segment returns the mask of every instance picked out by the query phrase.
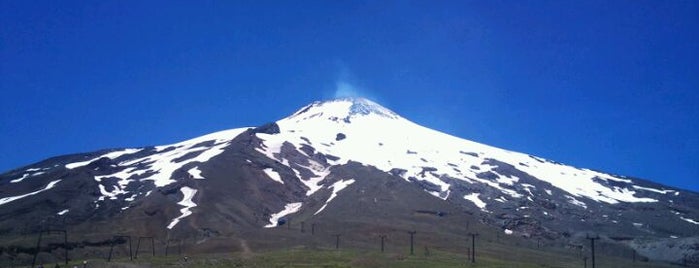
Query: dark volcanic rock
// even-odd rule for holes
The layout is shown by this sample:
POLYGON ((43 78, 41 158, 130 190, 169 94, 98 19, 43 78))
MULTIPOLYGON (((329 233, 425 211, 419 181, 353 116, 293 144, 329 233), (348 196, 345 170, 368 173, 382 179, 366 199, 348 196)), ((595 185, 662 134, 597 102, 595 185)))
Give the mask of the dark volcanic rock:
POLYGON ((395 176, 397 176, 402 177, 407 171, 408 170, 398 168, 394 168, 390 170, 389 173, 395 176))
POLYGON ((484 172, 476 174, 476 176, 477 178, 486 179, 493 181, 495 181, 499 176, 496 174, 490 171, 486 171, 488 172, 484 172))
POLYGON ((422 171, 417 174, 421 176, 421 177, 425 177, 426 175, 425 173, 437 171, 437 168, 431 167, 422 167, 422 171))
POLYGON ((437 192, 441 192, 441 187, 427 181, 422 180, 418 180, 418 179, 414 177, 410 177, 409 180, 410 181, 416 183, 422 187, 424 189, 428 191, 437 192))
POLYGON ((302 144, 300 150, 304 152, 305 153, 309 156, 313 156, 315 152, 315 149, 312 147, 306 144, 302 144))
POLYGON ((341 158, 333 155, 327 154, 322 154, 324 155, 326 159, 328 159, 332 161, 336 161, 340 159, 341 158))
POLYGON ((473 152, 458 151, 462 154, 467 155, 474 157, 478 157, 478 154, 473 152))
POLYGON ((278 125, 274 122, 273 122, 258 127, 253 129, 252 132, 253 133, 275 134, 276 134, 280 133, 280 129, 278 125))

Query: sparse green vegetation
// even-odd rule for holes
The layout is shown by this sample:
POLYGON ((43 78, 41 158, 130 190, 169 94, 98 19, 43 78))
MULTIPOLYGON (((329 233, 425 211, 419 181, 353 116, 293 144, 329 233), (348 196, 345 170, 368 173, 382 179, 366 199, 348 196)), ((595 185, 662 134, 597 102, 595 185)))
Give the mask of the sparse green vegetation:
MULTIPOLYGON (((438 250, 431 250, 429 256, 418 254, 411 256, 407 253, 382 253, 374 251, 358 250, 304 249, 288 249, 249 254, 235 252, 226 254, 201 254, 188 257, 186 263, 183 256, 150 256, 131 261, 127 258, 117 259, 109 263, 102 259, 88 260, 89 267, 124 268, 159 267, 209 267, 213 268, 236 267, 407 267, 519 267, 523 268, 532 267, 583 267, 582 260, 571 256, 560 255, 550 252, 527 250, 510 254, 502 252, 488 252, 477 257, 477 263, 471 263, 466 255, 438 250), (493 254, 505 254, 500 256, 493 254)), ((598 267, 673 267, 669 265, 658 263, 634 263, 625 259, 605 257, 599 260, 598 267)), ((71 262, 68 267, 79 266, 80 262, 71 262)), ((53 267, 52 264, 45 267, 53 267)))

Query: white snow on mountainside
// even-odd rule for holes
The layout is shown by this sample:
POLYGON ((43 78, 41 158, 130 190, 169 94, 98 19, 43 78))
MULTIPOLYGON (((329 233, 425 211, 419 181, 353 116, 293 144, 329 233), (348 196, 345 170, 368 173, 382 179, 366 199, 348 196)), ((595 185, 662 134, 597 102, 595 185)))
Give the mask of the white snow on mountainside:
MULTIPOLYGON (((121 170, 116 173, 94 176, 94 180, 98 182, 99 191, 101 195, 94 201, 95 209, 99 208, 98 202, 107 199, 116 200, 120 197, 128 196, 124 201, 133 202, 138 198, 148 196, 151 192, 130 192, 126 186, 135 180, 142 181, 152 181, 156 187, 162 187, 175 182, 172 176, 175 171, 191 163, 202 163, 223 152, 224 148, 237 136, 249 128, 240 128, 221 131, 173 144, 154 147, 155 153, 143 157, 133 158, 117 162, 111 166, 121 170), (119 179, 115 185, 106 186, 102 180, 113 178, 119 179), (186 160, 178 161, 178 157, 192 156, 186 160)), ((123 156, 127 157, 140 152, 145 149, 124 149, 106 153, 90 159, 66 164, 64 168, 71 169, 81 168, 102 158, 107 158, 111 160, 115 160, 123 156)), ((185 198, 179 204, 183 206, 182 215, 174 219, 167 227, 171 229, 183 218, 191 214, 190 208, 197 206, 191 200, 198 190, 187 187, 182 187, 181 191, 185 198)), ((4 204, 49 190, 62 180, 52 181, 43 189, 22 195, 0 198, 0 205, 4 204)), ((201 175, 201 170, 195 167, 187 171, 193 179, 205 179, 201 175)), ((19 179, 13 180, 12 183, 17 183, 36 174, 27 173, 19 179)), ((128 205, 121 210, 129 209, 128 205)), ((26 170, 32 172, 37 170, 26 170)))
MULTIPOLYGON (((331 172, 331 167, 355 161, 401 177, 407 181, 427 185, 424 189, 437 198, 447 200, 455 189, 454 183, 487 186, 499 195, 491 196, 477 192, 466 192, 452 197, 471 203, 484 213, 490 213, 489 202, 505 203, 515 199, 531 199, 535 192, 552 195, 552 187, 558 188, 567 202, 586 210, 592 201, 606 204, 659 202, 657 199, 636 195, 641 192, 657 195, 679 196, 679 191, 635 185, 632 180, 600 172, 569 166, 526 154, 505 150, 456 137, 418 125, 369 100, 361 98, 344 98, 322 102, 315 102, 276 122, 280 132, 275 134, 256 133, 262 144, 254 150, 290 168, 306 189, 306 196, 311 196, 323 188, 332 192, 331 196, 315 214, 321 213, 333 198, 342 195, 343 189, 352 187, 353 179, 328 182, 323 181, 331 172), (285 158, 284 150, 303 148, 305 146, 329 157, 323 160, 314 159, 300 149, 309 158, 302 165, 285 158), (523 182, 515 175, 498 173, 498 166, 493 161, 509 164, 522 176, 532 177, 550 184, 544 188, 523 182), (483 177, 484 172, 491 175, 487 178, 483 177)), ((110 166, 106 171, 93 173, 100 194, 94 202, 95 210, 100 208, 100 203, 118 199, 129 203, 150 195, 151 191, 144 192, 126 187, 133 182, 148 182, 159 188, 170 185, 180 180, 207 180, 202 174, 201 164, 222 153, 235 138, 250 128, 238 128, 213 133, 177 143, 153 147, 115 150, 66 163, 59 167, 36 167, 16 172, 12 175, 10 183, 18 185, 57 168, 74 169, 86 168, 93 162, 106 159, 110 166), (187 178, 175 178, 175 174, 187 174, 187 178)), ((175 227, 181 219, 191 215, 197 190, 188 186, 179 189, 183 196, 179 203, 181 215, 171 219, 168 229, 175 227)), ((282 217, 300 211, 305 203, 288 200, 287 205, 271 215, 269 227, 276 227, 282 217)), ((44 192, 60 184, 62 180, 55 180, 39 189, 0 198, 0 205, 44 192)), ((278 169, 264 168, 262 172, 277 185, 287 187, 278 169)), ((685 222, 696 223, 694 219, 685 218, 685 222)))
MULTIPOLYGON (((265 149, 259 149, 271 158, 288 165, 286 160, 276 158, 285 142, 289 142, 298 148, 305 144, 314 148, 322 153, 339 157, 333 164, 344 164, 351 160, 374 166, 387 172, 395 168, 406 170, 401 176, 406 179, 413 177, 439 186, 439 190, 430 193, 445 200, 450 192, 450 184, 443 178, 451 178, 474 183, 483 183, 497 189, 512 198, 522 198, 521 194, 501 186, 518 183, 519 177, 500 175, 496 182, 476 177, 478 173, 490 171, 496 174, 495 167, 484 163, 485 159, 493 159, 513 165, 518 169, 565 191, 573 197, 585 197, 597 201, 612 204, 620 202, 658 202, 654 199, 634 196, 636 191, 625 188, 605 186, 598 181, 606 181, 631 183, 630 180, 595 171, 555 163, 526 154, 509 151, 463 139, 420 126, 369 100, 358 98, 347 98, 324 102, 316 102, 301 109, 291 116, 278 121, 281 133, 277 134, 257 134, 264 142, 265 149), (425 172, 425 168, 432 168, 430 172, 425 172)), ((664 192, 659 189, 637 187, 633 189, 658 192, 664 192)), ((322 178, 322 167, 316 167, 318 178, 322 178)), ((475 201, 478 208, 483 205, 475 201)), ((321 187, 316 184, 309 187, 321 187)))

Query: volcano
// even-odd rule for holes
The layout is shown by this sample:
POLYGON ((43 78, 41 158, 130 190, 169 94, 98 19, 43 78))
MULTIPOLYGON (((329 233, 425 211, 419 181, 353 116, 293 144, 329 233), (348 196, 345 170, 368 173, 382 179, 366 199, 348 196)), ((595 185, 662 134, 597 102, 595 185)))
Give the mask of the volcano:
POLYGON ((599 236, 612 255, 631 250, 648 259, 672 262, 699 262, 699 194, 641 179, 576 167, 528 154, 498 148, 453 136, 421 126, 374 102, 361 98, 342 98, 308 104, 284 119, 254 127, 230 129, 172 144, 148 147, 111 149, 55 157, 0 174, 0 233, 4 238, 1 247, 19 249, 2 253, 8 259, 31 253, 32 234, 49 229, 67 229, 73 239, 69 247, 81 256, 88 256, 97 249, 105 250, 116 235, 157 238, 159 244, 180 243, 192 252, 221 252, 231 250, 255 250, 296 246, 321 247, 329 235, 344 234, 351 246, 362 247, 369 245, 377 235, 418 231, 426 245, 448 249, 460 247, 467 234, 478 232, 483 239, 511 245, 542 241, 553 248, 577 249, 583 247, 590 235, 599 236))

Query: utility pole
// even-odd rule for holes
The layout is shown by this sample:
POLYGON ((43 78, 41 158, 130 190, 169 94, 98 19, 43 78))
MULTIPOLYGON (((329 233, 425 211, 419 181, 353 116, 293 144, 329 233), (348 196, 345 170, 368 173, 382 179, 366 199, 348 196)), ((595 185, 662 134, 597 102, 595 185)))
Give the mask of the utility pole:
POLYGON ((588 235, 587 234, 586 239, 589 239, 591 243, 591 252, 592 268, 595 268, 595 240, 599 240, 599 236, 597 235, 593 237, 592 237, 588 235))
POLYGON ((477 233, 469 233, 472 239, 471 256, 471 262, 474 263, 476 262, 475 255, 475 244, 476 236, 480 235, 477 233))
POLYGON ((38 254, 41 249, 42 234, 45 233, 50 236, 53 233, 62 233, 64 236, 64 244, 63 242, 64 250, 64 256, 66 266, 68 263, 68 252, 67 235, 67 231, 64 229, 52 229, 46 228, 48 229, 41 229, 39 232, 39 236, 37 242, 36 250, 33 257, 32 263, 32 267, 34 267, 37 259, 38 254))
POLYGON ((315 228, 315 223, 312 223, 311 226, 311 233, 313 236, 315 228))
POLYGON ((583 256, 584 264, 584 268, 587 268, 587 261, 588 257, 586 255, 584 258, 583 256))
POLYGON ((65 251, 64 252, 65 264, 67 267, 68 263, 68 253, 67 236, 67 230, 65 229, 63 229, 64 237, 64 247, 65 251))
POLYGON ((130 236, 120 235, 117 235, 113 236, 109 254, 108 257, 107 262, 110 262, 112 257, 113 249, 118 239, 128 239, 129 243, 129 252, 130 260, 133 260, 132 243, 131 238, 130 236))
POLYGON ((383 254, 384 250, 384 241, 386 237, 386 235, 380 235, 381 241, 381 251, 383 254))
POLYGON ((150 240, 151 242, 152 251, 152 255, 155 256, 154 242, 154 238, 152 237, 140 237, 139 236, 138 241, 134 258, 137 258, 139 251, 142 238, 143 239, 150 240))
POLYGON ((37 256, 40 249, 41 242, 43 231, 42 229, 39 234, 38 240, 36 248, 37 249, 34 255, 32 263, 32 267, 35 267, 37 256))
POLYGON ((416 231, 410 231, 408 232, 410 235, 410 255, 414 255, 414 236, 416 233, 416 231))
POLYGON ((301 233, 304 233, 305 231, 305 227, 304 229, 305 223, 303 220, 301 223, 301 233))
POLYGON ((340 238, 341 234, 337 234, 335 235, 336 237, 336 249, 339 249, 340 242, 340 238))
POLYGON ((169 249, 170 243, 171 242, 177 243, 178 245, 178 255, 181 255, 181 252, 182 240, 176 239, 168 239, 166 243, 165 256, 168 256, 169 249))

